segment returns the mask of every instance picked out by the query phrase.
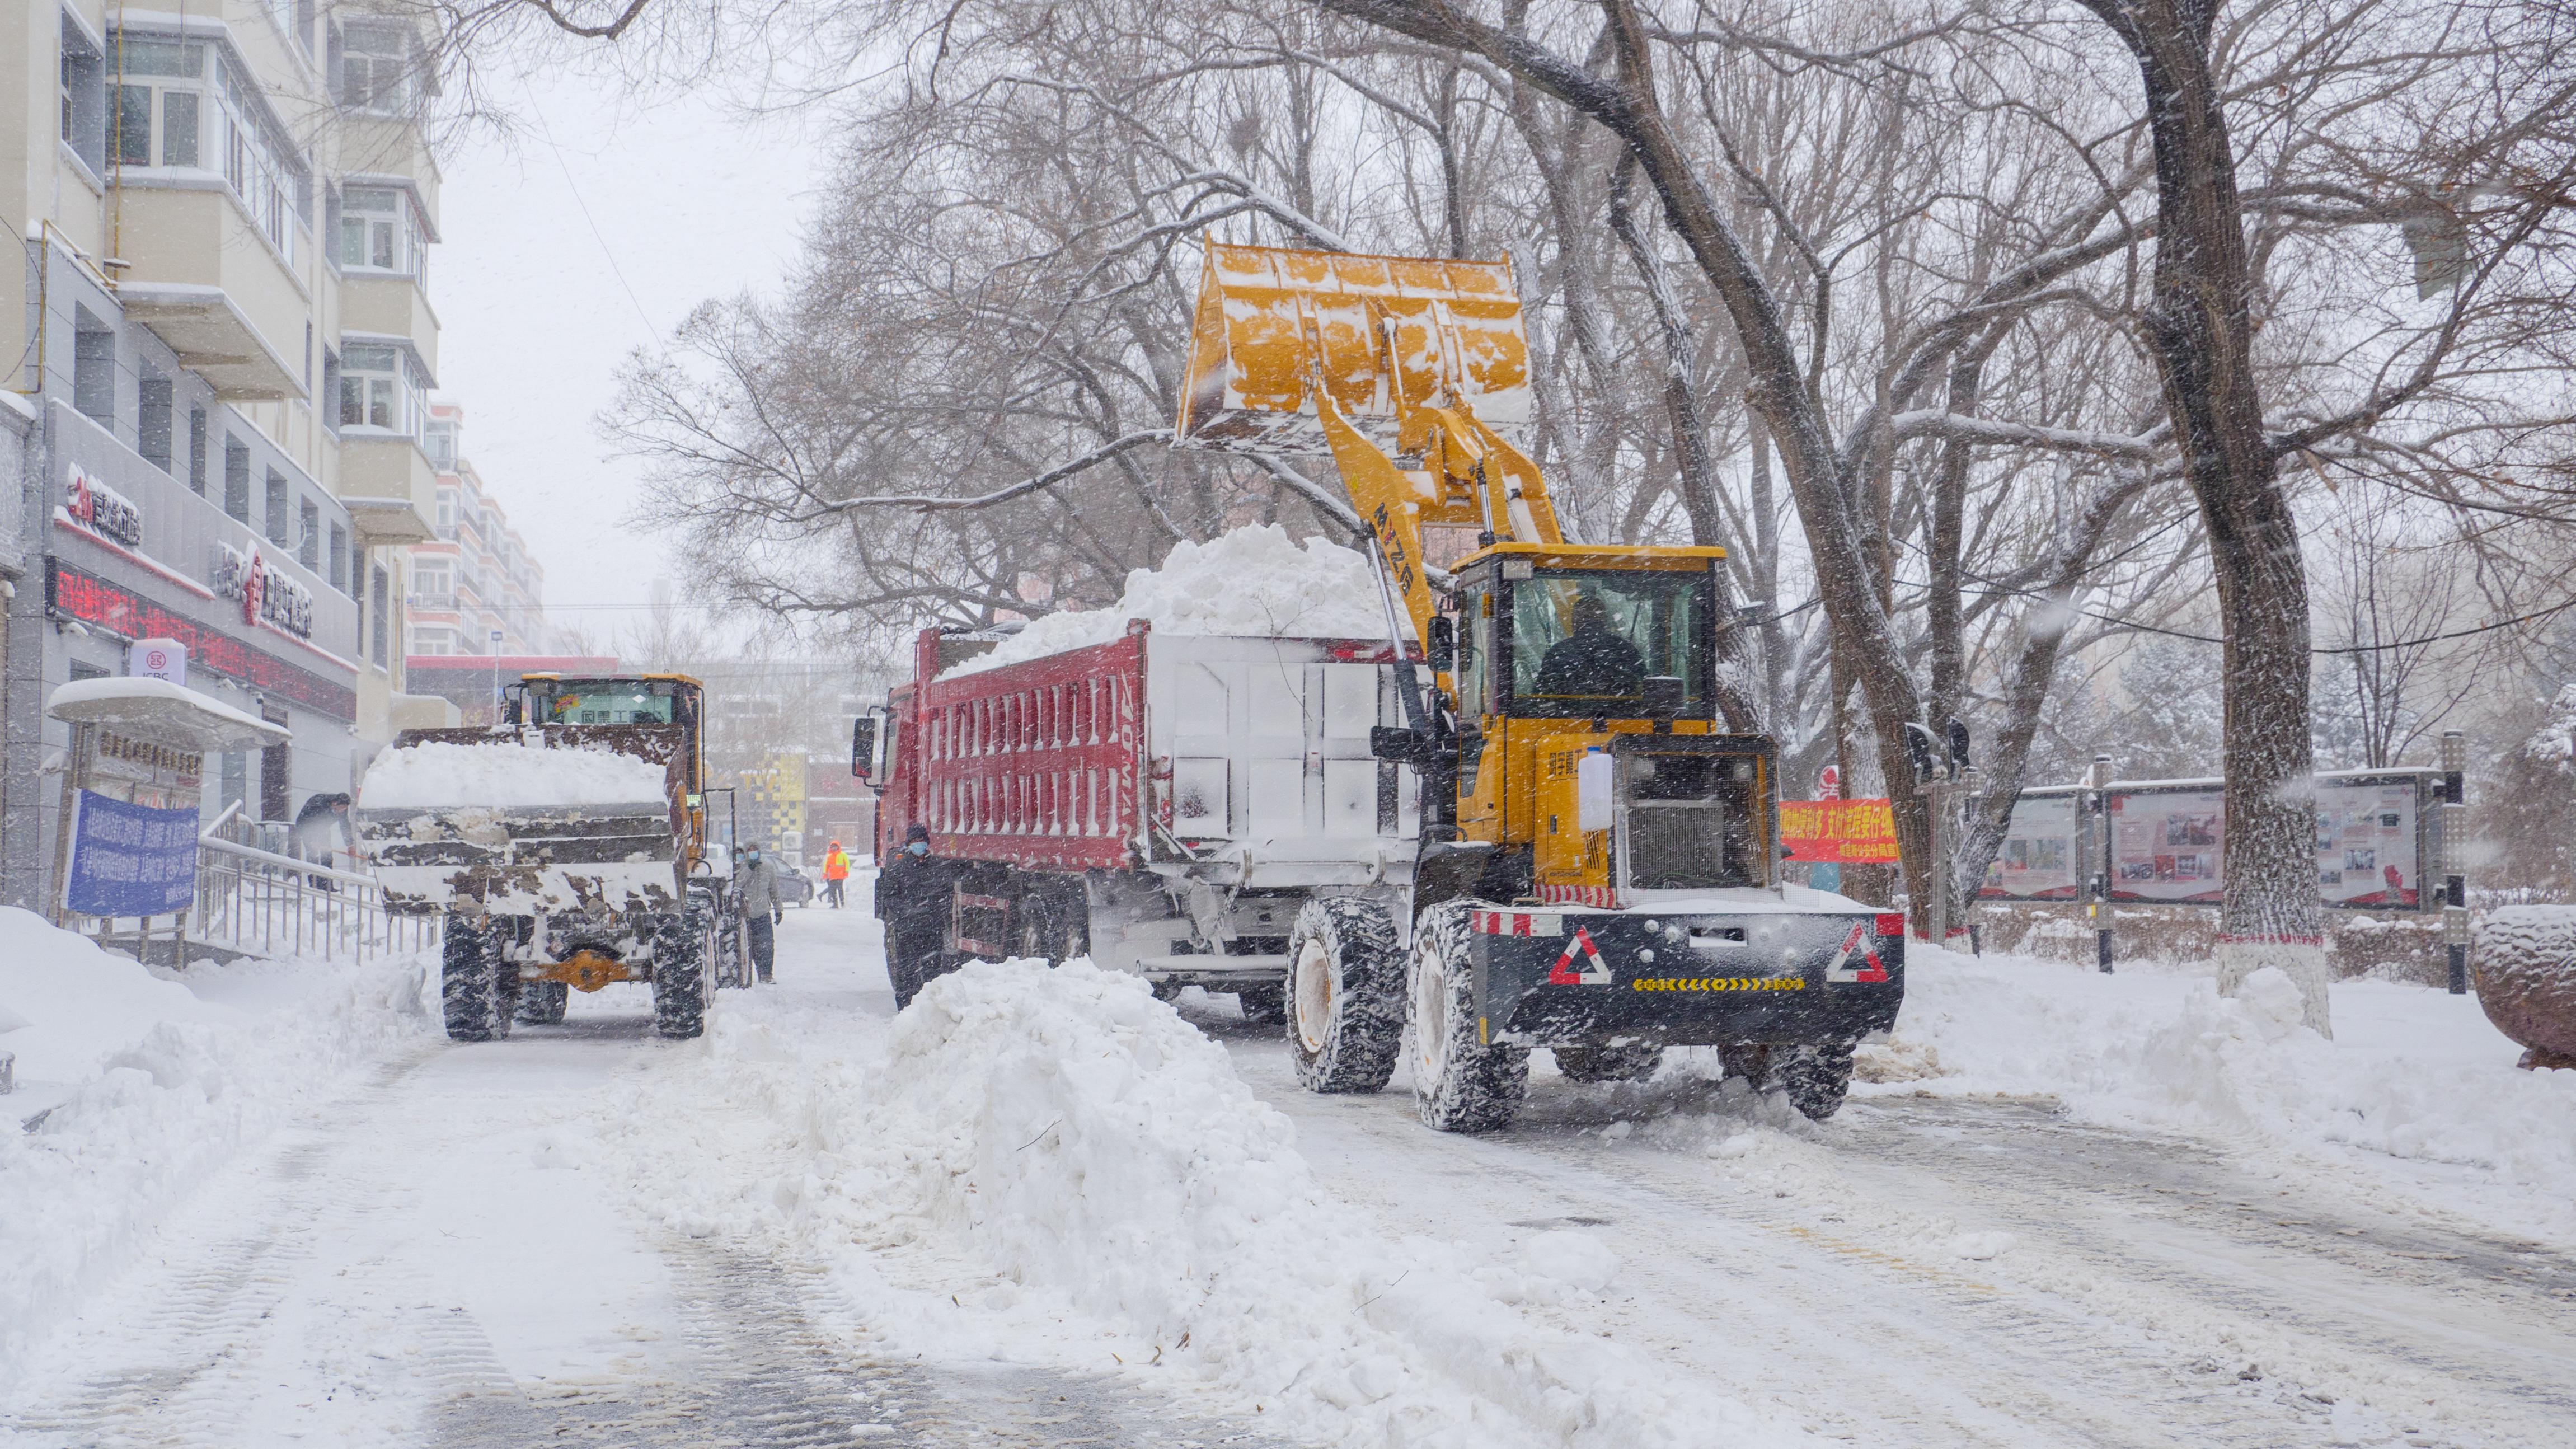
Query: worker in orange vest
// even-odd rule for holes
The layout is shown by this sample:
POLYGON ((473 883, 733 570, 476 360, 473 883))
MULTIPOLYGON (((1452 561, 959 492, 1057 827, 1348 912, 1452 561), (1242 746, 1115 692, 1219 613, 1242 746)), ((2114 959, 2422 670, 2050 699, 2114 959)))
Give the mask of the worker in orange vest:
POLYGON ((850 873, 850 858, 838 840, 830 841, 828 853, 823 864, 822 875, 830 905, 836 909, 843 907, 846 883, 850 873))

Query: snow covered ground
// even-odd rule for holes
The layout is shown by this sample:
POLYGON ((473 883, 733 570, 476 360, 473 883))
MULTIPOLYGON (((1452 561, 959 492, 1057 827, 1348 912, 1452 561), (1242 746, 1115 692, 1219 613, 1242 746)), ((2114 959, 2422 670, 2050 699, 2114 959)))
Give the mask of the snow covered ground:
POLYGON ((45 1002, 0 956, 0 1003, 34 1023, 0 1038, 74 1086, 41 1128, 0 1149, 0 1443, 38 1447, 138 1444, 572 1444, 2087 1445, 2535 1445, 2563 1443, 2576 1403, 2576 1245, 2568 1226, 2576 1080, 2522 1072, 2471 1002, 2395 985, 2338 986, 2333 1045, 2288 1031, 2277 1002, 2218 1002, 2203 976, 1916 953, 1908 1014, 1842 1116, 1813 1125, 1681 1052, 1648 1084, 1578 1087, 1541 1066, 1523 1125, 1489 1140, 1436 1135, 1415 1122, 1405 1081, 1374 1098, 1304 1095, 1275 1036, 1193 990, 1175 1011, 1089 967, 979 966, 936 983, 898 1020, 863 912, 789 911, 775 989, 724 993, 706 1039, 660 1042, 640 992, 578 997, 567 1023, 472 1047, 448 1044, 418 1006, 418 975, 255 965, 171 983, 81 960, 122 1027, 45 1002))

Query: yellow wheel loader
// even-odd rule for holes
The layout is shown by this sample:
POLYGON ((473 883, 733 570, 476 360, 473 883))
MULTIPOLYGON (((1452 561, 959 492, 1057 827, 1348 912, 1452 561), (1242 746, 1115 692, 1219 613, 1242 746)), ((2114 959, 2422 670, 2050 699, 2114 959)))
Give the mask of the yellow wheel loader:
POLYGON ((1183 445, 1226 451, 1329 456, 1374 543, 1392 631, 1401 614, 1430 664, 1429 689, 1408 670, 1407 724, 1376 730, 1372 751, 1421 773, 1422 823, 1410 910, 1410 944, 1368 904, 1317 899, 1301 915, 1290 945, 1287 1036, 1302 1079, 1314 1091, 1371 1090, 1387 1079, 1404 1025, 1421 1117, 1443 1131, 1489 1131, 1509 1124, 1526 1092, 1528 1050, 1549 1047, 1566 1076, 1587 1082, 1650 1076, 1667 1045, 1715 1045, 1728 1070, 1784 1090, 1809 1117, 1829 1116, 1843 1101, 1856 1042, 1893 1025, 1902 998, 1904 918, 1782 880, 1775 742, 1723 729, 1715 701, 1724 550, 1568 541, 1539 470, 1513 441, 1531 419, 1528 343, 1510 264, 1383 257, 1222 244, 1208 242, 1176 435, 1183 445))
POLYGON ((704 1029, 721 865, 708 859, 703 757, 704 689, 697 680, 672 673, 582 677, 530 673, 507 687, 501 726, 404 731, 362 780, 352 816, 360 851, 372 860, 390 911, 444 917, 443 1000, 449 1036, 475 1042, 508 1036, 512 1022, 559 1023, 573 989, 592 993, 619 981, 650 985, 657 1031, 665 1037, 696 1037, 704 1029))

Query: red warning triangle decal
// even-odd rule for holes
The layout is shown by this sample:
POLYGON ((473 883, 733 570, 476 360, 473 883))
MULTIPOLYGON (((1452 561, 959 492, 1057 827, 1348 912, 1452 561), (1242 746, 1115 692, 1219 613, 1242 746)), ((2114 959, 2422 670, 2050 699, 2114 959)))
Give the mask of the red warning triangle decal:
POLYGON ((1571 941, 1555 963, 1547 979, 1548 984, 1563 985, 1612 985, 1614 978, 1586 929, 1578 926, 1571 941), (1587 962, 1579 972, 1576 968, 1576 958, 1579 950, 1587 962))
POLYGON ((1866 922, 1854 925, 1828 966, 1825 978, 1831 982, 1864 983, 1883 983, 1889 980, 1884 964, 1874 949, 1863 952, 1863 966, 1849 965, 1854 951, 1860 947, 1868 932, 1866 922))

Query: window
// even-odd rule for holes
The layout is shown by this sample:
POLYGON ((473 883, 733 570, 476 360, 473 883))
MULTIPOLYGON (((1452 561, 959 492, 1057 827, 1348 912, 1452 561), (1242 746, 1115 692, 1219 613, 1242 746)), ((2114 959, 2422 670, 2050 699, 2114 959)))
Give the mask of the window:
POLYGON ((116 420, 116 365, 114 332, 85 309, 75 306, 74 405, 78 410, 113 431, 116 420))
POLYGON ((325 346, 323 350, 321 390, 318 395, 323 402, 318 411, 325 428, 336 435, 340 427, 340 406, 335 400, 339 398, 342 386, 342 369, 339 354, 325 346))
MULTIPOLYGON (((453 472, 455 463, 457 425, 452 421, 434 421, 428 425, 425 435, 425 450, 434 467, 441 472, 453 472)), ((442 491, 443 505, 447 495, 442 491)))
POLYGON ((286 476, 273 469, 265 471, 265 503, 264 516, 266 535, 270 541, 282 545, 290 544, 289 484, 286 476))
POLYGON ((144 376, 138 384, 137 451, 145 459, 166 472, 173 471, 173 414, 174 382, 167 377, 144 376))
POLYGON ((363 427, 400 432, 412 432, 420 415, 424 392, 400 348, 384 344, 352 343, 343 350, 341 366, 339 418, 341 427, 363 427))
MULTIPOLYGON (((290 767, 290 744, 281 743, 269 746, 261 751, 261 818, 269 822, 289 819, 290 767)), ((263 704, 260 715, 271 724, 286 725, 290 720, 284 707, 263 704)))
POLYGON ((452 538, 456 515, 456 495, 454 489, 441 489, 438 494, 437 515, 437 526, 442 537, 452 538))
POLYGON ((449 629, 415 627, 410 631, 412 643, 407 653, 417 655, 449 655, 457 652, 455 632, 449 629))
POLYGON ((205 495, 207 484, 207 416, 204 408, 191 406, 189 417, 189 483, 192 490, 200 496, 205 495))
POLYGON ((69 662, 68 682, 79 682, 84 680, 108 677, 108 671, 101 666, 85 661, 74 659, 69 662))
POLYGON ((414 598, 426 600, 438 599, 453 593, 453 582, 448 563, 445 559, 432 560, 421 559, 414 561, 411 572, 411 593, 414 598))
POLYGON ((161 165, 193 168, 199 164, 199 96, 196 92, 172 89, 161 92, 163 135, 161 151, 161 165))
POLYGON ((343 267, 397 272, 425 279, 426 233, 407 192, 391 188, 350 188, 341 199, 335 260, 343 267))
POLYGON ((345 593, 350 590, 349 557, 349 539, 346 529, 335 521, 329 528, 328 580, 332 587, 345 593))
POLYGON ((369 603, 369 635, 370 655, 379 666, 387 662, 391 585, 389 572, 381 565, 372 569, 369 603))
POLYGON ((60 61, 58 83, 60 138, 93 172, 105 171, 105 124, 104 65, 99 51, 67 14, 60 22, 60 61))
POLYGON ((321 561, 320 551, 322 537, 318 506, 310 498, 299 503, 299 530, 296 542, 298 561, 309 569, 318 569, 321 561))
POLYGON ((116 107, 110 123, 110 154, 118 165, 149 166, 152 162, 151 127, 154 93, 149 86, 121 84, 115 87, 116 107))
POLYGON ((400 28, 352 26, 343 37, 339 97, 345 108, 379 114, 403 114, 411 105, 412 35, 400 28))
POLYGON ((1514 699, 1510 712, 1526 717, 1574 717, 1603 714, 1637 715, 1645 705, 1649 678, 1669 677, 1677 681, 1683 717, 1705 717, 1708 711, 1713 593, 1707 575, 1663 572, 1546 572, 1512 586, 1510 686, 1514 699))
POLYGON ((250 523, 250 460, 248 447, 237 440, 227 437, 225 441, 224 494, 224 507, 228 516, 244 524, 250 523))

